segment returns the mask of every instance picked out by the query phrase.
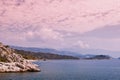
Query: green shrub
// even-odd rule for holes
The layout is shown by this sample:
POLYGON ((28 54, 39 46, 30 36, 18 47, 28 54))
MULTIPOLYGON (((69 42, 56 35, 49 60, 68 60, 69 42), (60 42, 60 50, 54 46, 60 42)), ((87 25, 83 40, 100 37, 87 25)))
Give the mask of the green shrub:
POLYGON ((7 62, 7 59, 3 57, 0 56, 0 62, 7 62))

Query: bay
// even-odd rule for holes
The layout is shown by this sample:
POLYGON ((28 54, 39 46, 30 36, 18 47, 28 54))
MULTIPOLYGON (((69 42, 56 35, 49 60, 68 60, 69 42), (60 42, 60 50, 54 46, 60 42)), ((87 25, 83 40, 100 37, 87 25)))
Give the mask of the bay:
POLYGON ((111 59, 113 60, 54 60, 40 61, 34 62, 39 65, 41 69, 41 72, 33 72, 17 73, 0 73, 0 80, 120 80, 120 60, 116 59, 111 59))

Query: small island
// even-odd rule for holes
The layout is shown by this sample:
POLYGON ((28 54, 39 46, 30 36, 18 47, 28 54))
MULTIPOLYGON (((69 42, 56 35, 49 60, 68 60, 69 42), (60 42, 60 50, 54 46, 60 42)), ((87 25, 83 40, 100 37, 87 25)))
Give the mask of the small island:
POLYGON ((100 60, 107 59, 111 59, 111 57, 107 55, 96 55, 94 56, 85 58, 83 59, 90 60, 100 60))
POLYGON ((39 72, 40 70, 37 65, 30 62, 24 58, 19 54, 16 53, 15 50, 6 45, 3 45, 1 42, 0 45, 0 72, 39 72))

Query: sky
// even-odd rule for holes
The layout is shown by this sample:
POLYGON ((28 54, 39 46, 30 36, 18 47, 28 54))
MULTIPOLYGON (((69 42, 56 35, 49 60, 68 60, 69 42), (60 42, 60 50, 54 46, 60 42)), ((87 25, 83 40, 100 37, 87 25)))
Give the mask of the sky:
POLYGON ((102 49, 116 51, 120 51, 120 22, 120 0, 0 0, 0 41, 6 44, 19 46, 32 47, 50 48, 59 49, 81 49, 79 48, 88 49, 102 49))

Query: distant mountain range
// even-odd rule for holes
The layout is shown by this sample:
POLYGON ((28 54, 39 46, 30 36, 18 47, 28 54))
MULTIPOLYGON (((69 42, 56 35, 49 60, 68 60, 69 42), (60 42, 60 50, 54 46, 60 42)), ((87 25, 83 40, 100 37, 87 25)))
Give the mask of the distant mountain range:
POLYGON ((43 59, 42 60, 50 59, 48 60, 54 60, 59 59, 57 60, 64 59, 74 59, 78 60, 80 58, 76 57, 67 55, 62 55, 50 53, 47 53, 43 52, 45 53, 41 52, 34 52, 30 51, 20 50, 14 49, 16 53, 22 55, 25 59, 29 59, 36 60, 36 59, 39 60, 43 59))
POLYGON ((77 53, 84 54, 88 54, 92 55, 90 54, 95 55, 109 55, 115 58, 118 58, 120 55, 120 51, 113 51, 101 49, 85 49, 81 48, 77 49, 71 49, 67 48, 69 49, 64 49, 62 50, 71 51, 77 53))
POLYGON ((70 49, 60 50, 45 48, 39 48, 29 47, 25 47, 11 46, 11 47, 15 49, 27 51, 36 52, 50 53, 61 55, 65 55, 77 57, 82 58, 86 58, 93 57, 97 55, 110 55, 114 53, 116 54, 120 53, 120 52, 108 51, 109 50, 95 49, 84 49, 74 50, 70 49))
POLYGON ((70 51, 60 50, 53 49, 45 48, 41 48, 27 47, 22 47, 14 46, 10 46, 13 48, 19 50, 29 51, 33 52, 37 52, 50 53, 61 55, 66 55, 76 57, 82 58, 91 57, 95 56, 96 55, 88 54, 84 55, 80 53, 70 51))

